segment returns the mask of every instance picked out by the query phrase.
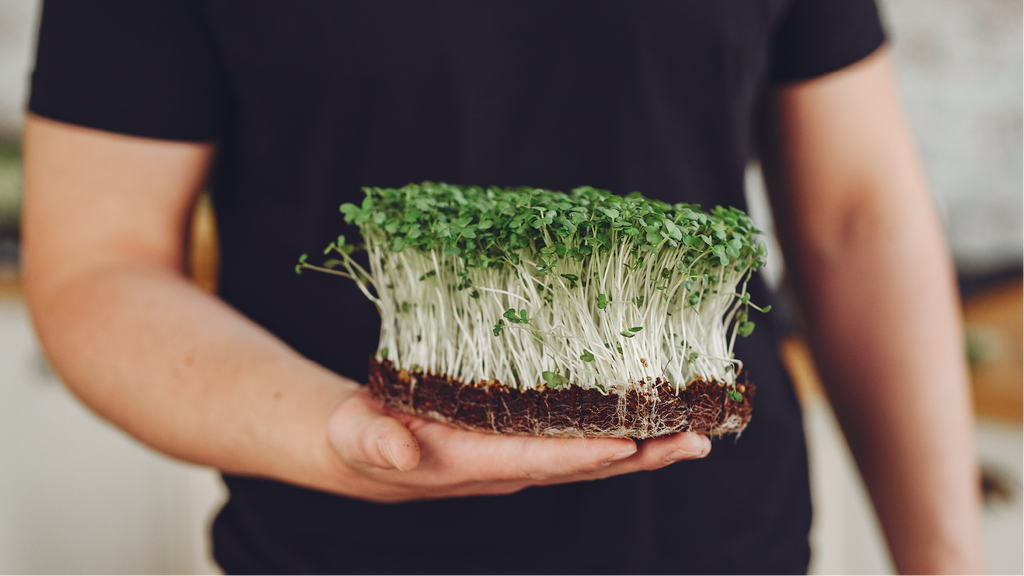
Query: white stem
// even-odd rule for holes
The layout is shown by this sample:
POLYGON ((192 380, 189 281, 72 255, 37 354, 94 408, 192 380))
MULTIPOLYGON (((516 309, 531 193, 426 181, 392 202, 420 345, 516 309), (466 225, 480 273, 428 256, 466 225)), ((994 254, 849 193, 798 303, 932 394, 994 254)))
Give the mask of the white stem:
POLYGON ((525 389, 545 387, 544 371, 556 372, 582 388, 598 388, 610 393, 639 387, 649 390, 657 382, 683 386, 697 378, 734 384, 739 363, 731 357, 736 334, 734 319, 740 305, 736 288, 748 270, 738 272, 715 265, 717 258, 690 248, 663 245, 656 254, 644 254, 640 264, 630 238, 612 232, 613 249, 586 257, 581 263, 566 257, 557 261, 556 269, 543 276, 536 271, 542 254, 530 248, 520 251, 518 266, 507 262, 501 268, 467 269, 458 257, 444 255, 439 249, 423 253, 410 248, 396 254, 389 248, 384 234, 364 229, 364 238, 371 257, 369 273, 342 253, 342 262, 365 295, 377 304, 382 316, 381 349, 387 348, 388 358, 400 368, 428 370, 470 383, 493 380, 525 389), (510 322, 503 314, 508 310, 527 310, 528 324, 510 322), (690 253, 696 258, 680 272, 677 263, 690 253), (369 278, 378 296, 374 297, 360 278, 369 278), (498 320, 505 324, 496 337, 492 332, 498 320), (607 307, 598 309, 598 297, 604 294, 607 307), (584 348, 594 357, 590 363, 583 360, 584 348), (469 288, 456 288, 465 276, 469 288), (687 279, 693 280, 693 290, 686 290, 687 279), (579 278, 570 282, 563 274, 579 278))

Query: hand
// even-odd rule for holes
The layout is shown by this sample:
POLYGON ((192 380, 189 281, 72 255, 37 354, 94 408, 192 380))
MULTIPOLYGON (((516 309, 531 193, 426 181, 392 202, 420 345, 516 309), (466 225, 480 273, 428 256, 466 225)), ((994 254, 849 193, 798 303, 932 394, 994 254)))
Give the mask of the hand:
POLYGON ((410 416, 389 413, 363 388, 340 403, 328 419, 328 438, 348 479, 343 492, 353 497, 380 502, 391 502, 475 495, 509 494, 530 486, 555 484, 597 479, 642 470, 654 470, 681 460, 704 458, 711 450, 708 437, 689 432, 640 442, 627 439, 546 438, 502 435, 472 432, 410 416))

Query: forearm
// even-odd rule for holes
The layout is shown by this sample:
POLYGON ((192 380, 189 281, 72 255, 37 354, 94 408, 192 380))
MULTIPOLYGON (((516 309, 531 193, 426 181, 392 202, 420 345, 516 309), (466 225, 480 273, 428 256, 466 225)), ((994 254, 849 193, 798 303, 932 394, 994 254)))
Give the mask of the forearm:
POLYGON ((951 264, 939 248, 943 242, 936 227, 908 212, 892 211, 901 217, 866 227, 833 253, 803 252, 799 265, 806 324, 832 403, 874 502, 900 572, 979 572, 978 485, 972 443, 972 427, 951 264))
POLYGON ((298 355, 280 341, 214 297, 202 292, 175 271, 151 264, 117 261, 81 269, 56 281, 28 264, 27 278, 29 301, 41 340, 52 363, 69 387, 100 415, 157 449, 188 461, 214 466, 229 472, 264 476, 318 488, 337 490, 343 477, 327 441, 326 424, 330 411, 357 387, 298 355))

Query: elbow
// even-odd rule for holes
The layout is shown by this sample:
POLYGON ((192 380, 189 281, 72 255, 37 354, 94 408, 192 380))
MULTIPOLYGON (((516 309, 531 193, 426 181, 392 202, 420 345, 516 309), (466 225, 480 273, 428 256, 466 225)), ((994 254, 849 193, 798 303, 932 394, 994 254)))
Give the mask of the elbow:
POLYGON ((810 210, 800 215, 798 222, 790 227, 783 240, 787 253, 793 255, 795 268, 816 270, 829 269, 847 264, 868 252, 898 247, 900 240, 900 233, 898 221, 881 202, 873 201, 863 196, 854 196, 845 202, 833 207, 810 210))

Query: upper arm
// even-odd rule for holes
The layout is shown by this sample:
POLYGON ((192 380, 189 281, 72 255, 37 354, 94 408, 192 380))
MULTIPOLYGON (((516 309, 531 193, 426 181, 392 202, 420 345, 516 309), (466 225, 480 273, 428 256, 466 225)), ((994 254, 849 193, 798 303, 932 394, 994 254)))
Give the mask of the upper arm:
POLYGON ((187 219, 193 200, 203 184, 213 151, 211 144, 165 141, 124 135, 67 124, 32 115, 27 119, 24 137, 25 198, 22 219, 25 288, 30 304, 60 290, 62 285, 81 274, 119 264, 145 264, 180 271, 183 265, 187 219))
POLYGON ((897 93, 889 52, 884 47, 861 62, 820 78, 774 88, 767 99, 761 136, 761 160, 778 221, 780 235, 792 258, 825 257, 842 251, 864 234, 885 234, 885 229, 898 215, 932 205, 918 157, 897 93))

